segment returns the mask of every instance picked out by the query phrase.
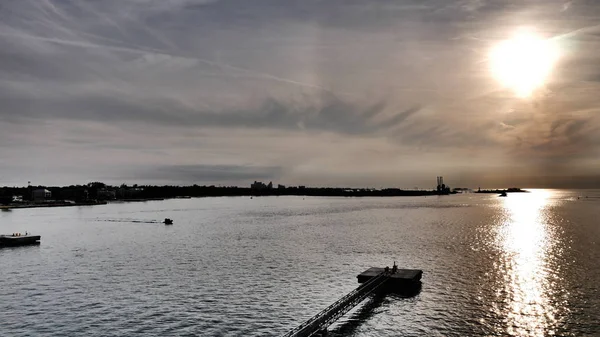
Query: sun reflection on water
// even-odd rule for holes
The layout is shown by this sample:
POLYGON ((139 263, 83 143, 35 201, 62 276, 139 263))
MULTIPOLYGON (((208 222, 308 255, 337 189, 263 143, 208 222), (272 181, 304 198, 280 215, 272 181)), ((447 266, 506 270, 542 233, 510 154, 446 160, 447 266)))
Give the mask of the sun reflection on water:
POLYGON ((534 191, 527 194, 511 194, 501 202, 507 216, 506 220, 499 230, 499 242, 504 254, 504 270, 507 310, 506 315, 507 333, 514 336, 539 336, 552 335, 556 320, 557 308, 553 306, 550 296, 552 282, 550 280, 548 263, 552 242, 546 220, 546 215, 551 191, 534 191))

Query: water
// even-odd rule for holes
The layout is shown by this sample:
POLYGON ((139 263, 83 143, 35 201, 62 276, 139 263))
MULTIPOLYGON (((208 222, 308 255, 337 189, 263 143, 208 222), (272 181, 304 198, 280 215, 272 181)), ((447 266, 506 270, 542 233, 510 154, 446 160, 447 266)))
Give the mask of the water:
POLYGON ((330 328, 335 336, 457 336, 476 335, 499 336, 600 336, 599 316, 600 308, 600 224, 600 191, 571 191, 541 190, 526 194, 510 194, 506 199, 491 195, 470 194, 439 197, 397 198, 316 198, 290 197, 185 199, 66 208, 26 209, 0 212, 0 233, 27 232, 42 234, 42 245, 0 249, 0 336, 280 336, 357 286, 356 275, 369 267, 391 265, 395 259, 401 267, 424 269, 422 293, 410 300, 389 296, 367 301, 330 328), (175 219, 173 227, 154 222, 167 217, 175 219))

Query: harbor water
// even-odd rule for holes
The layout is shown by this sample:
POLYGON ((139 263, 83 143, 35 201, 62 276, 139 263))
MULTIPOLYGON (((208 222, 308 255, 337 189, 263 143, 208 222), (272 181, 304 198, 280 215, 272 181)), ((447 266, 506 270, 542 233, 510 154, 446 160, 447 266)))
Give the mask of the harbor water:
POLYGON ((0 212, 0 233, 26 232, 42 235, 41 245, 0 249, 0 336, 278 336, 293 328, 357 286, 356 275, 370 267, 392 265, 423 270, 422 291, 412 299, 390 296, 368 299, 330 328, 332 336, 600 336, 600 190, 535 190, 530 193, 513 193, 504 198, 494 194, 465 194, 446 196, 378 198, 260 197, 178 199, 63 208, 18 209, 0 212), (166 218, 174 219, 173 227, 159 223, 166 218))

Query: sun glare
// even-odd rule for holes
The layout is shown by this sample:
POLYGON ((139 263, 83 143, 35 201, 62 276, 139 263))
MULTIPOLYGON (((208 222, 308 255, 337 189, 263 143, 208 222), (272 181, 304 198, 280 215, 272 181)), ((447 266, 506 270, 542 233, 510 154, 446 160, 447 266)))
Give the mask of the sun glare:
POLYGON ((506 313, 508 335, 515 336, 522 336, 541 337, 553 334, 552 330, 556 323, 556 317, 557 313, 556 300, 552 298, 553 286, 549 269, 551 255, 554 243, 548 220, 551 194, 549 191, 539 190, 527 194, 513 195, 501 201, 509 218, 499 230, 499 238, 504 249, 505 259, 506 282, 504 292, 507 296, 508 309, 506 313))
POLYGON ((538 88, 544 84, 559 57, 559 51, 554 41, 542 38, 530 31, 522 30, 516 33, 512 38, 501 42, 492 49, 490 57, 492 73, 503 85, 514 91, 516 95, 523 98, 528 97, 538 88))

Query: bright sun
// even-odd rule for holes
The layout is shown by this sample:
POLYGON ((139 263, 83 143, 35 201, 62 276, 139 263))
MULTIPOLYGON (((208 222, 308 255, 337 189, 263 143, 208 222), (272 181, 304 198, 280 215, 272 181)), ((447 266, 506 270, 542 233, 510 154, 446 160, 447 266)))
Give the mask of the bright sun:
POLYGON ((512 38, 501 42, 492 49, 490 57, 492 71, 495 77, 505 86, 514 91, 516 95, 523 98, 528 97, 538 88, 543 85, 559 57, 559 51, 554 41, 541 38, 530 31, 522 30, 516 33, 512 38))

